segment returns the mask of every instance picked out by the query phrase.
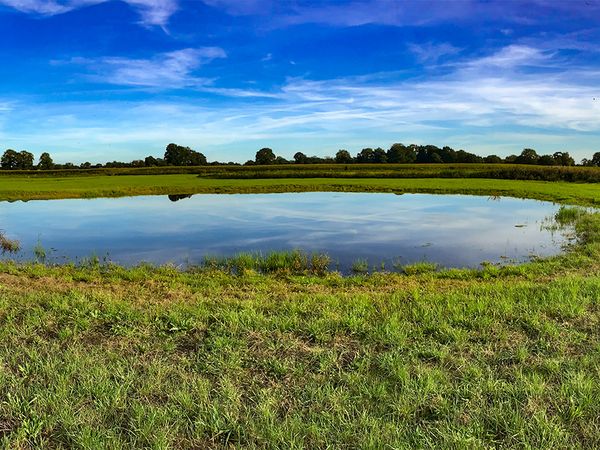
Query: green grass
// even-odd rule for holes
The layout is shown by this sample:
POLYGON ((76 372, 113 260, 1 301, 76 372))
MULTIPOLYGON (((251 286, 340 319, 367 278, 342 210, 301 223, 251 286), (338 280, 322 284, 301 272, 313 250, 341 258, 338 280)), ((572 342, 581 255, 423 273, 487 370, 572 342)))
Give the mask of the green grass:
MULTIPOLYGON (((346 277, 325 270, 330 262, 322 256, 301 253, 241 254, 229 259, 207 258, 203 267, 182 271, 170 266, 122 268, 94 260, 61 266, 0 262, 0 444, 5 448, 487 448, 599 448, 600 439, 600 214, 564 207, 557 213, 558 222, 575 227, 579 240, 566 254, 517 266, 484 265, 479 269, 442 269, 427 263, 398 267, 396 273, 361 273, 346 277)), ((594 184, 472 179, 293 180, 290 188, 284 180, 207 180, 187 175, 143 176, 120 176, 112 191, 181 187, 232 192, 250 192, 273 189, 324 190, 335 186, 341 190, 451 192, 541 198, 593 206, 600 192, 594 184)), ((72 196, 104 192, 107 177, 69 178, 59 187, 49 179, 21 180, 11 177, 0 179, 0 192, 68 193, 72 196)))
POLYGON ((229 257, 212 256, 208 255, 199 264, 192 267, 192 270, 219 270, 231 274, 243 275, 248 272, 253 272, 265 274, 292 275, 325 275, 329 270, 331 261, 328 255, 324 254, 314 253, 310 254, 300 250, 294 250, 290 251, 274 251, 264 254, 260 253, 242 253, 229 257))
POLYGON ((44 199, 110 197, 141 195, 155 195, 209 193, 254 193, 277 192, 332 191, 357 192, 391 192, 399 194, 409 192, 446 193, 533 198, 552 201, 584 205, 598 205, 600 201, 600 184, 587 183, 534 181, 464 178, 456 179, 418 178, 414 179, 384 178, 355 179, 347 178, 241 179, 208 179, 189 175, 125 175, 116 177, 104 176, 45 178, 30 178, 18 176, 0 176, 0 200, 10 201, 44 199))

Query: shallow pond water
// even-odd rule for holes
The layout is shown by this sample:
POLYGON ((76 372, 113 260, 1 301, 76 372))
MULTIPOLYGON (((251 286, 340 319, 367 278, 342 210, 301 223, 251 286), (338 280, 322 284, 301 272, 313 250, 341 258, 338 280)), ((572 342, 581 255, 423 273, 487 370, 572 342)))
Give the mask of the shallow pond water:
POLYGON ((317 193, 169 196, 149 196, 108 199, 85 199, 0 203, 0 228, 9 238, 19 240, 23 248, 18 255, 3 256, 18 259, 35 259, 34 250, 36 246, 45 250, 47 261, 75 260, 93 255, 121 264, 133 265, 139 262, 189 264, 201 262, 206 255, 231 256, 237 253, 300 249, 309 252, 327 253, 333 259, 332 268, 348 271, 356 260, 367 261, 370 268, 427 261, 450 267, 474 267, 485 261, 500 263, 525 261, 534 256, 547 256, 558 253, 567 240, 566 232, 549 231, 546 226, 560 206, 551 203, 532 200, 455 195, 364 193, 317 193))

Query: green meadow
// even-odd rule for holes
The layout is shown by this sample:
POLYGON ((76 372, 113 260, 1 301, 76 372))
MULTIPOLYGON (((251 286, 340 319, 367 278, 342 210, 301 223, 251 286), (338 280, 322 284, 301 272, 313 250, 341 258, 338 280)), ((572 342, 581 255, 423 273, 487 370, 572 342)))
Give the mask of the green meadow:
POLYGON ((10 201, 73 198, 115 197, 141 195, 197 194, 202 193, 249 193, 327 191, 417 193, 454 193, 480 195, 499 195, 555 201, 569 204, 594 205, 600 203, 600 184, 562 181, 515 180, 476 178, 295 178, 215 178, 190 174, 172 174, 168 175, 119 175, 115 176, 97 175, 76 175, 45 177, 14 175, 0 175, 0 200, 10 201))
MULTIPOLYGON (((440 269, 428 264, 405 266, 396 271, 346 276, 325 269, 325 258, 276 254, 257 260, 244 255, 182 270, 170 266, 125 268, 92 260, 80 264, 50 265, 4 261, 0 265, 0 441, 5 448, 399 448, 600 448, 600 214, 568 206, 559 211, 558 224, 574 227, 578 241, 562 255, 515 266, 482 265, 480 269, 440 269)), ((600 187, 593 183, 473 178, 217 178, 195 174, 54 176, 1 175, 0 199, 19 200, 157 194, 230 193, 317 191, 423 192, 525 197, 591 207, 600 201, 600 187)))

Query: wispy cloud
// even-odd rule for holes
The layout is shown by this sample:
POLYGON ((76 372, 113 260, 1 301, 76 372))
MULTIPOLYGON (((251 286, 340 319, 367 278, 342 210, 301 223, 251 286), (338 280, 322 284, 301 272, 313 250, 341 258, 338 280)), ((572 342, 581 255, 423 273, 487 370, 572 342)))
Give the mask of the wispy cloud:
MULTIPOLYGON (((25 13, 47 16, 62 14, 70 11, 88 6, 117 0, 0 0, 0 5, 8 6, 25 13)), ((118 0, 128 4, 132 7, 140 14, 141 18, 140 23, 148 26, 153 25, 162 27, 166 26, 170 17, 178 10, 178 5, 177 0, 118 0)))
POLYGON ((552 0, 532 0, 528 2, 512 1, 450 0, 446 1, 432 0, 409 1, 391 0, 353 0, 346 2, 319 2, 298 0, 293 2, 279 2, 275 0, 202 0, 205 4, 222 10, 231 15, 261 15, 270 17, 270 25, 276 27, 308 23, 314 23, 347 27, 375 24, 397 26, 414 26, 451 21, 458 22, 481 21, 482 17, 492 21, 496 18, 515 23, 536 23, 542 21, 550 14, 559 14, 577 17, 587 17, 600 14, 600 2, 594 0, 573 4, 576 2, 560 2, 552 0))
POLYGON ((84 58, 73 58, 69 62, 86 66, 90 70, 92 79, 96 81, 117 85, 157 88, 162 89, 174 89, 203 86, 211 83, 211 79, 195 76, 194 72, 204 64, 208 63, 217 58, 223 58, 227 56, 224 50, 218 47, 204 47, 202 48, 190 48, 159 54, 149 59, 132 59, 120 57, 107 57, 94 59, 84 58))
POLYGON ((495 70, 499 68, 504 69, 527 66, 533 66, 546 65, 553 57, 552 53, 533 47, 525 45, 515 45, 507 46, 492 54, 469 62, 467 66, 478 69, 487 68, 495 70))
POLYGON ((415 54, 418 60, 423 63, 436 63, 441 58, 447 56, 452 56, 460 53, 461 49, 448 43, 443 43, 428 42, 420 44, 414 43, 408 44, 408 50, 415 54))

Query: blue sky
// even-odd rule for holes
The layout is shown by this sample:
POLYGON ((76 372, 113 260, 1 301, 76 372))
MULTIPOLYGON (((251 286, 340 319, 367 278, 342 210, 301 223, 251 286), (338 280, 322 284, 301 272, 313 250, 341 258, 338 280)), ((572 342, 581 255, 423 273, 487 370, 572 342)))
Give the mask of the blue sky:
POLYGON ((355 0, 351 1, 249 0, 0 0, 0 55, 0 147, 51 153, 57 162, 131 160, 150 155, 161 156, 170 141, 202 151, 209 159, 245 161, 264 145, 289 158, 298 150, 311 155, 332 155, 342 147, 355 153, 365 146, 387 148, 394 142, 448 145, 481 154, 509 155, 530 146, 542 153, 567 150, 579 160, 600 150, 600 0, 456 1, 355 0))

